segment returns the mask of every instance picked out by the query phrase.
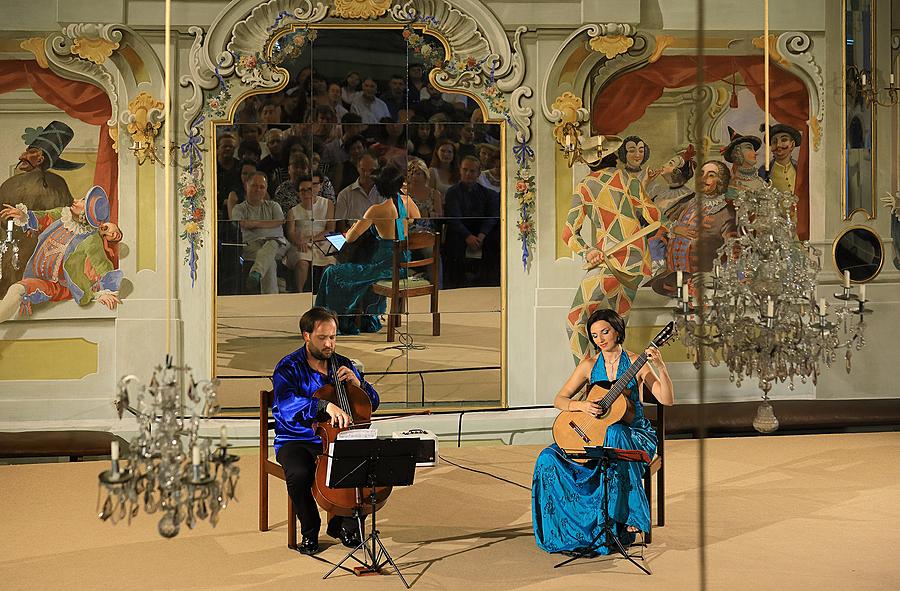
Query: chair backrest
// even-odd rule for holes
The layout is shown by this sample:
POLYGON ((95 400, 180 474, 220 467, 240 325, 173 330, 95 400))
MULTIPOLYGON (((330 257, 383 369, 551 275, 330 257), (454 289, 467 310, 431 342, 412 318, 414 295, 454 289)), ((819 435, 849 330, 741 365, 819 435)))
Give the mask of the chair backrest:
POLYGON ((270 390, 260 390, 259 421, 259 436, 260 456, 261 460, 268 458, 268 448, 269 444, 268 437, 268 432, 270 428, 269 411, 274 401, 274 392, 270 390))
POLYGON ((396 281, 399 277, 399 269, 404 268, 409 269, 434 265, 434 271, 433 276, 440 277, 440 233, 426 232, 416 231, 418 232, 410 232, 406 240, 395 240, 393 244, 393 274, 396 281), (402 255, 404 248, 413 251, 431 248, 431 256, 421 259, 404 261, 402 255))
POLYGON ((644 386, 642 394, 643 403, 645 407, 645 414, 656 432, 658 441, 657 448, 657 454, 662 456, 664 452, 665 442, 666 422, 665 418, 666 410, 666 406, 659 402, 648 387, 644 386), (646 410, 653 411, 647 414, 646 410))

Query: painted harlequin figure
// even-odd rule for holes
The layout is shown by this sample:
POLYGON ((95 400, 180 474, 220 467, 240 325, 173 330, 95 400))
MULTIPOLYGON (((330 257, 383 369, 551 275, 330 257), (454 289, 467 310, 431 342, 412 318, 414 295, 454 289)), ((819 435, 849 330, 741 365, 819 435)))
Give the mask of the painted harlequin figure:
POLYGON ((40 232, 34 253, 27 263, 22 280, 11 286, 0 302, 0 322, 12 319, 18 311, 23 315, 30 315, 33 305, 51 301, 62 301, 70 298, 84 306, 95 300, 112 310, 122 301, 117 296, 123 272, 113 267, 110 245, 122 240, 122 234, 118 227, 109 221, 110 205, 107 195, 101 187, 95 186, 89 190, 85 197, 76 201, 70 206, 41 211, 32 211, 22 204, 16 206, 6 205, 0 212, 0 218, 12 218, 17 225, 33 232, 40 232))
MULTIPOLYGON (((590 345, 584 324, 588 317, 597 309, 608 307, 624 317, 629 311, 638 289, 644 279, 651 276, 650 240, 661 231, 661 214, 642 188, 625 170, 615 167, 605 167, 594 171, 584 178, 577 187, 567 217, 563 240, 574 253, 584 256, 588 270, 577 291, 567 318, 567 334, 574 359, 578 364, 589 355, 590 345), (594 237, 589 245, 581 236, 581 229, 586 219, 593 225, 594 237)), ((589 166, 602 165, 600 149, 592 150, 589 145, 595 138, 591 138, 583 145, 583 157, 589 166)))

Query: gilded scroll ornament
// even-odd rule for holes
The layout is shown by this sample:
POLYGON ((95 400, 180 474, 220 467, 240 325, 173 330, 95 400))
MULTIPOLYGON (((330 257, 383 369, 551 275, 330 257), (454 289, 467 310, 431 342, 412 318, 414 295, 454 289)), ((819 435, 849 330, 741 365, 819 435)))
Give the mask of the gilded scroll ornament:
POLYGON ((158 162, 158 157, 155 151, 155 141, 162 123, 164 106, 162 102, 154 98, 148 92, 142 92, 129 102, 129 111, 125 118, 127 122, 127 129, 133 141, 131 149, 134 153, 139 165, 149 159, 150 163, 158 162))
POLYGON ((384 15, 389 9, 391 4, 391 0, 334 0, 335 7, 332 15, 343 18, 357 18, 361 19, 376 18, 384 15))
POLYGON ((101 38, 96 38, 76 37, 72 44, 72 52, 82 58, 99 65, 104 63, 120 45, 118 41, 113 41, 101 38))
MULTIPOLYGON (((770 34, 768 38, 770 60, 784 67, 790 67, 790 64, 779 51, 776 36, 770 34)), ((752 45, 757 48, 764 49, 763 35, 752 39, 752 45)))
POLYGON ((634 38, 623 35, 603 35, 591 39, 589 43, 592 50, 596 52, 603 53, 607 59, 611 59, 618 55, 625 53, 630 48, 634 45, 634 38))
POLYGON ((45 48, 45 39, 41 37, 32 37, 20 43, 20 47, 32 53, 35 57, 35 59, 40 67, 45 69, 48 68, 48 63, 45 48))
POLYGON ((821 129, 818 118, 812 117, 809 121, 810 130, 812 138, 813 150, 818 151, 819 150, 821 141, 821 129))
POLYGON ((656 44, 652 53, 648 60, 649 64, 655 63, 662 56, 663 52, 677 40, 675 36, 664 34, 655 36, 656 44))

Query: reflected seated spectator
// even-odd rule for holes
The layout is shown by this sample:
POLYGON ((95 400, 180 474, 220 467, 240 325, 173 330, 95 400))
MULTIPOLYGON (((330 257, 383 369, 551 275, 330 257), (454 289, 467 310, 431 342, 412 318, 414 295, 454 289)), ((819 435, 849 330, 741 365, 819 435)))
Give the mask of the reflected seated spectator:
POLYGON ((500 234, 499 229, 500 201, 498 193, 487 188, 477 182, 481 171, 479 158, 467 155, 460 164, 460 182, 447 190, 444 205, 444 214, 446 218, 446 239, 443 251, 445 286, 450 288, 470 285, 499 285, 500 234), (474 273, 473 277, 466 276, 474 273))
POLYGON ((358 163, 359 178, 338 193, 335 208, 335 217, 340 225, 341 230, 348 228, 352 223, 363 218, 366 211, 373 205, 381 203, 385 199, 379 191, 372 175, 377 167, 377 162, 372 155, 364 153, 358 163))
POLYGON ((232 219, 239 221, 244 244, 242 255, 244 259, 253 261, 247 280, 247 288, 253 292, 258 291, 265 294, 278 294, 277 271, 277 263, 286 253, 289 245, 283 233, 284 215, 278 203, 267 199, 267 181, 265 173, 257 172, 252 175, 245 188, 246 200, 236 205, 232 211, 232 219))
MULTIPOLYGON (((380 315, 386 312, 386 298, 373 293, 370 288, 375 282, 392 277, 393 257, 393 240, 403 239, 408 235, 410 219, 416 219, 420 215, 418 207, 410 196, 400 192, 404 179, 403 171, 393 166, 386 166, 375 181, 375 187, 380 194, 390 196, 384 201, 369 207, 362 217, 344 235, 349 243, 367 239, 371 240, 370 257, 367 262, 338 264, 328 267, 323 275, 316 297, 315 305, 327 308, 337 313, 339 317, 338 329, 341 334, 357 334, 361 332, 377 332, 381 327, 380 315), (362 314, 359 327, 355 324, 357 312, 362 314)), ((404 260, 409 261, 409 251, 404 252, 404 260)))
POLYGON ((240 184, 228 193, 224 206, 220 206, 219 213, 219 218, 223 220, 231 220, 232 212, 234 207, 245 200, 245 188, 252 175, 257 172, 256 162, 248 160, 240 163, 240 184))
POLYGON ((321 182, 315 184, 312 176, 303 175, 298 178, 299 203, 288 211, 286 227, 288 239, 293 244, 287 255, 287 264, 294 269, 297 288, 298 292, 303 292, 311 267, 323 268, 336 263, 333 257, 324 255, 321 248, 314 243, 323 240, 327 234, 333 233, 335 225, 334 219, 334 203, 318 194, 317 190, 322 188, 321 182))

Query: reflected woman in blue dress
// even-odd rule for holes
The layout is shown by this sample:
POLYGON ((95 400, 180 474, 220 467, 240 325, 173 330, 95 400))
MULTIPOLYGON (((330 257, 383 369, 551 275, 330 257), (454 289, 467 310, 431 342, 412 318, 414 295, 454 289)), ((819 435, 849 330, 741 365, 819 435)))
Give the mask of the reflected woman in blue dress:
MULTIPOLYGON (((410 222, 420 216, 419 209, 410 196, 401 192, 404 179, 403 173, 397 167, 390 165, 381 170, 375 183, 381 195, 391 197, 380 203, 369 207, 362 219, 356 221, 345 234, 347 242, 355 242, 368 232, 372 233, 375 239, 374 250, 368 263, 343 263, 328 267, 322 277, 314 304, 334 311, 339 317, 338 330, 341 335, 352 335, 361 332, 378 332, 381 328, 380 315, 386 312, 386 299, 371 292, 371 286, 378 281, 392 278, 393 241, 397 239, 404 240, 408 234, 410 222), (356 314, 362 311, 360 326, 356 325, 356 314)), ((405 259, 409 261, 409 250, 404 253, 405 259)))
MULTIPOLYGON (((572 552, 587 548, 603 526, 603 506, 605 502, 619 538, 626 545, 634 542, 637 532, 648 532, 650 527, 650 509, 643 485, 643 475, 648 465, 642 462, 614 462, 609 475, 609 498, 604 498, 601 472, 596 461, 585 464, 573 462, 555 443, 542 451, 535 465, 532 490, 533 525, 537 546, 548 552, 572 552)), ((638 355, 624 350, 625 322, 614 310, 602 309, 594 312, 586 324, 588 335, 596 354, 595 358, 587 358, 579 364, 556 396, 554 406, 562 411, 580 411, 596 417, 602 412, 596 402, 571 399, 584 385, 606 380, 612 381, 625 373, 638 355)), ((606 447, 644 451, 652 458, 656 450, 657 435, 643 413, 640 391, 647 386, 660 403, 671 406, 674 402, 673 386, 660 352, 652 346, 646 350, 648 362, 628 385, 627 395, 634 404, 634 419, 628 424, 621 422, 609 426, 604 443, 606 447)), ((601 538, 591 551, 601 554, 609 554, 611 542, 601 538)))

